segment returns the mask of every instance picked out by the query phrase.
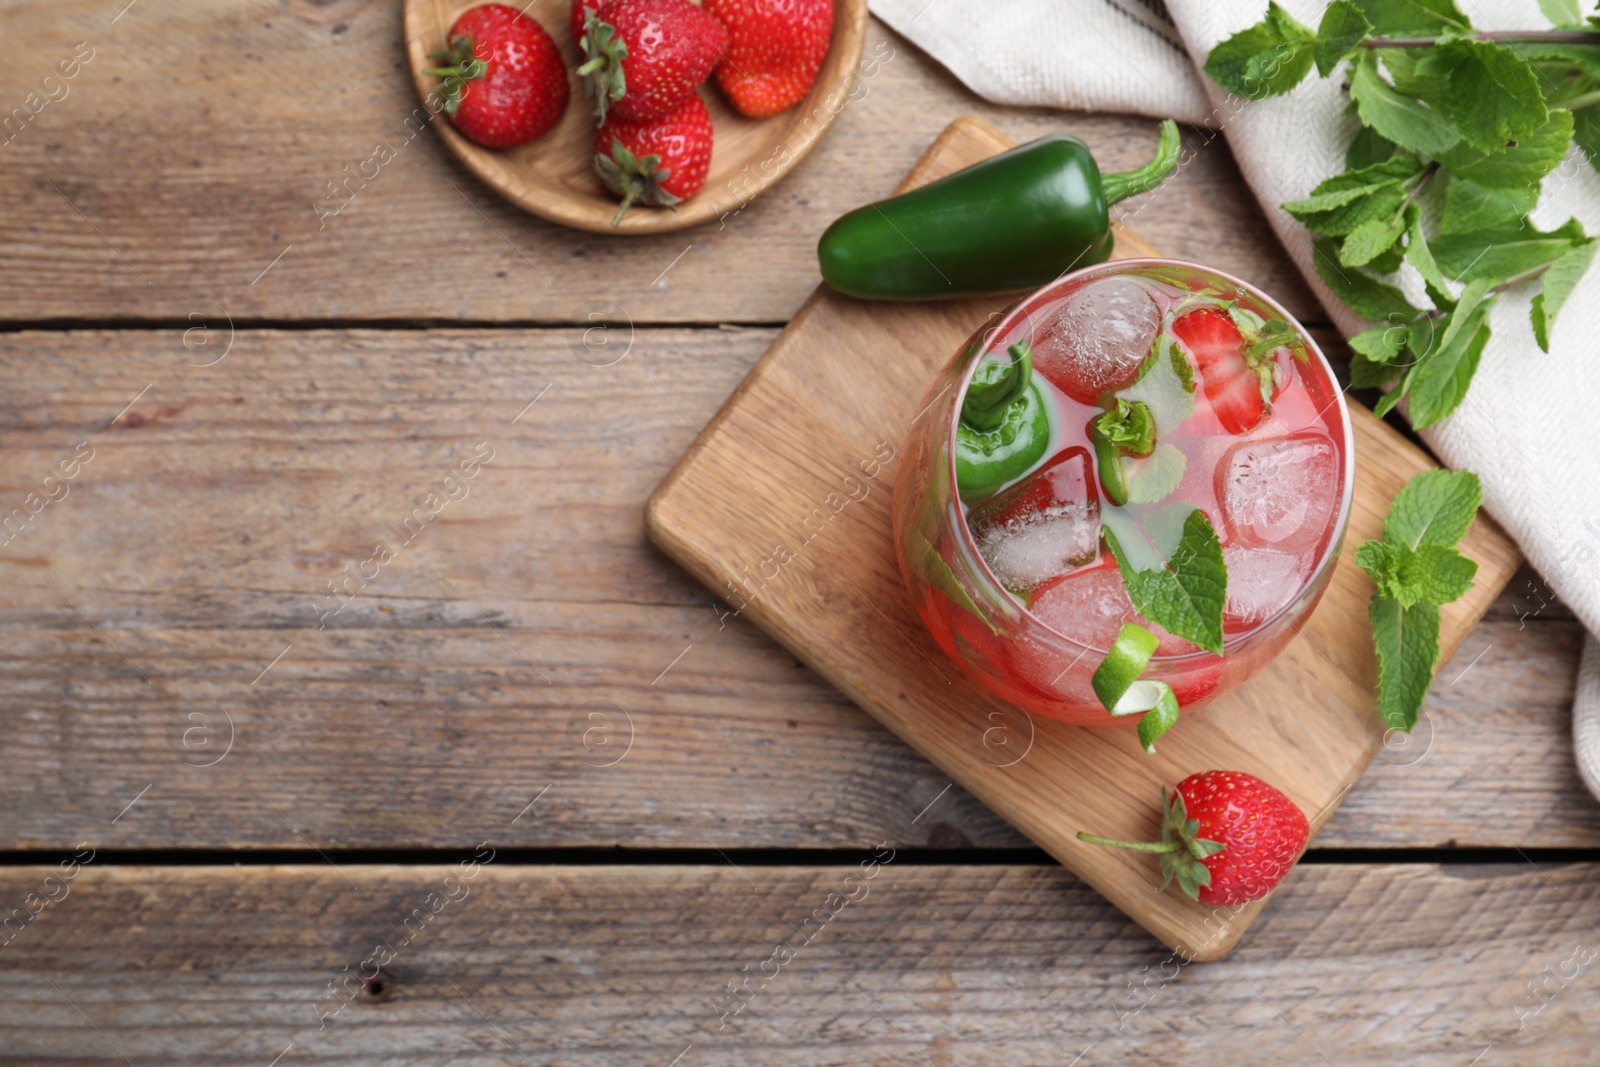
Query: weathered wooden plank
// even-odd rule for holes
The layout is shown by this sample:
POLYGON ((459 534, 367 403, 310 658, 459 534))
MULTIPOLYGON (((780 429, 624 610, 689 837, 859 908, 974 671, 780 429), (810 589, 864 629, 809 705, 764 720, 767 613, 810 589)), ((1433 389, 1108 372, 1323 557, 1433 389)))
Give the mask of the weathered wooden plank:
MULTIPOLYGON (((948 781, 645 544, 642 501, 773 338, 772 330, 641 330, 633 337, 553 330, 239 332, 227 357, 210 368, 185 366, 161 332, 19 333, 0 340, 0 373, 13 387, 0 411, 0 519, 53 490, 42 479, 88 441, 94 456, 1 552, 0 648, 0 849, 60 846, 105 832, 107 847, 306 847, 372 847, 451 845, 497 832, 547 784, 552 791, 499 841, 548 846, 845 847, 885 838, 899 845, 1018 846, 1022 840, 958 788, 923 813, 948 781), (340 605, 326 584, 361 567, 460 459, 488 439, 495 458, 319 632, 319 613, 340 605)), ((1520 622, 1516 583, 1436 683, 1428 708, 1432 748, 1386 750, 1319 838, 1319 847, 1469 845, 1555 846, 1600 844, 1600 812, 1572 771, 1567 723, 1579 630, 1550 610, 1520 622)))
MULTIPOLYGON (((723 220, 684 233, 633 239, 578 233, 528 216, 499 200, 453 159, 426 124, 405 63, 400 6, 363 0, 288 0, 255 8, 217 0, 131 5, 82 0, 43 5, 13 1, 0 5, 7 31, 0 43, 0 117, 21 106, 9 129, 1 129, 0 285, 6 293, 4 320, 128 317, 183 322, 193 313, 217 319, 449 319, 556 322, 587 321, 591 311, 642 322, 775 322, 787 320, 818 281, 813 246, 829 221, 868 198, 886 194, 951 118, 982 114, 1019 141, 1064 126, 1084 136, 1109 171, 1138 165, 1154 146, 1150 119, 996 108, 978 100, 911 46, 874 22, 854 93, 815 152, 771 192, 745 207, 739 181, 701 193, 725 203, 723 220), (74 77, 39 87, 58 59, 72 59, 78 42, 87 42, 74 77)), ((1298 314, 1319 315, 1316 304, 1268 232, 1219 135, 1190 134, 1195 156, 1165 190, 1127 205, 1141 234, 1174 256, 1198 257, 1271 288, 1298 314)))
POLYGON ((13 868, 0 873, 0 901, 19 910, 30 892, 43 912, 0 951, 0 1040, 11 1063, 242 1066, 317 1061, 357 1065, 485 1063, 590 1066, 769 1063, 786 1065, 1096 1063, 1340 1064, 1344 1067, 1591 1063, 1600 1004, 1594 968, 1600 900, 1594 867, 1301 866, 1228 962, 1184 965, 1061 869, 1050 867, 921 867, 886 849, 860 867, 506 868, 487 846, 467 866, 344 868, 313 865, 254 870, 79 867, 75 880, 47 879, 56 868, 13 868))

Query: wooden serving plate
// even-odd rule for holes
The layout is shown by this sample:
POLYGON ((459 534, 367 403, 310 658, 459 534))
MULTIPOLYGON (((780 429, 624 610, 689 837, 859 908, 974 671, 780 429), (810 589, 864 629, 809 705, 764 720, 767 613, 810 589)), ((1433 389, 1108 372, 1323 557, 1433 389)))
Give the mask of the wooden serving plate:
MULTIPOLYGON (((867 0, 834 0, 834 30, 829 52, 808 97, 794 108, 762 120, 746 118, 729 106, 712 78, 699 90, 713 118, 714 138, 710 171, 704 189, 674 209, 632 208, 615 229, 610 224, 619 203, 601 184, 592 169, 596 122, 592 102, 574 71, 584 58, 570 31, 569 0, 535 0, 526 11, 550 32, 568 65, 571 99, 559 124, 543 138, 508 151, 483 148, 459 134, 442 112, 431 124, 453 153, 489 187, 528 212, 574 228, 600 233, 649 234, 684 229, 736 211, 787 174, 810 150, 846 103, 864 44, 868 12, 867 0)), ((438 64, 427 55, 445 50, 449 29, 460 14, 486 0, 405 0, 404 23, 408 59, 419 96, 425 101, 442 80, 421 72, 438 64)))
MULTIPOLYGON (((1342 554, 1321 604, 1298 637, 1252 681, 1183 719, 1148 757, 1131 729, 1086 729, 1030 717, 990 696, 943 655, 924 629, 901 582, 891 539, 892 459, 870 475, 885 449, 897 450, 928 385, 963 340, 1002 300, 899 305, 855 301, 818 289, 653 495, 645 510, 651 538, 723 598, 1166 944, 1196 961, 1224 956, 1266 903, 1231 909, 1202 906, 1160 886, 1154 857, 1095 847, 1074 839, 1079 829, 1125 839, 1157 833, 1160 789, 1202 769, 1234 769, 1253 773, 1281 788, 1308 814, 1314 834, 1361 775, 1385 736, 1376 712, 1376 665, 1366 607, 1373 586, 1351 559, 1360 543, 1379 535, 1391 499, 1409 477, 1436 464, 1363 407, 1350 404, 1356 448, 1354 498, 1342 554)), ((1480 565, 1475 588, 1441 612, 1441 662, 1445 662, 1515 572, 1521 556, 1493 520, 1481 516, 1461 546, 1480 565)), ((1009 147, 997 130, 973 118, 950 125, 902 185, 912 187, 1009 147)), ((1120 258, 1152 254, 1145 242, 1119 230, 1120 258)))

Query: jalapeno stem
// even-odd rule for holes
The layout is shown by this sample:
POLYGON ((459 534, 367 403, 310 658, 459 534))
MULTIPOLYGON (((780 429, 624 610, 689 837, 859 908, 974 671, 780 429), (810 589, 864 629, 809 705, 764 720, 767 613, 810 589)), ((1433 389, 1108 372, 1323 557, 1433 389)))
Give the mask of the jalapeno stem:
POLYGON ((1149 163, 1135 170, 1102 175, 1101 185, 1108 205, 1151 190, 1158 186, 1176 169, 1180 147, 1179 133, 1175 121, 1168 119, 1160 124, 1156 154, 1149 163))
POLYGON ((1010 362, 993 381, 981 383, 975 381, 969 385, 962 409, 962 421, 976 430, 987 431, 996 429, 1004 422, 1005 412, 1011 403, 1023 395, 1031 379, 1032 367, 1031 351, 1026 341, 1018 341, 1009 347, 1010 362))

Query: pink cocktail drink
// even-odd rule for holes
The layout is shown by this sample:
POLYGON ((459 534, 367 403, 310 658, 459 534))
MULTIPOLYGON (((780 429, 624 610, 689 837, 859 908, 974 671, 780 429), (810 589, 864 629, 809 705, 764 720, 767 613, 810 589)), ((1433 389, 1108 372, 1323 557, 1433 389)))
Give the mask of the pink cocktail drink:
POLYGON ((1235 279, 1193 264, 1139 260, 1108 263, 1065 277, 1020 302, 968 341, 930 391, 927 408, 910 428, 896 485, 895 518, 901 566, 919 612, 944 651, 992 692, 1029 711, 1081 725, 1116 725, 1089 682, 1127 622, 1145 625, 1160 641, 1142 677, 1168 682, 1185 710, 1234 687, 1265 664, 1298 632, 1326 586, 1349 514, 1353 460, 1348 411, 1325 359, 1301 327, 1266 295, 1235 279), (1227 570, 1221 656, 1167 630, 1136 612, 1127 587, 1127 567, 1160 566, 1174 555, 1185 518, 1198 508, 1215 531, 1227 570), (1049 439, 1025 467, 993 466, 1016 447, 986 428, 985 453, 974 452, 967 392, 976 377, 987 387, 1018 366, 1018 341, 1025 344, 1036 394, 1028 403, 1049 439))

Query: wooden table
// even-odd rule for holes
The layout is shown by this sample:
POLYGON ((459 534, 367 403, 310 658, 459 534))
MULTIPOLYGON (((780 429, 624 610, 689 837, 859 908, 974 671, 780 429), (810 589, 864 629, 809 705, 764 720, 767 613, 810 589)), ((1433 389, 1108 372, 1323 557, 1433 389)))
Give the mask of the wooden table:
MULTIPOLYGON (((0 113, 17 106, 0 148, 5 394, 0 422, 5 641, 0 642, 0 1064, 681 1064, 1591 1064, 1600 1011, 1600 811, 1573 772, 1567 721, 1580 629, 1534 573, 1521 575, 1433 686, 1415 743, 1387 748, 1233 957, 1186 967, 645 544, 641 503, 817 282, 812 246, 826 220, 890 187, 951 117, 976 112, 1019 140, 1067 124, 1114 170, 1147 156, 1151 122, 990 108, 898 37, 874 24, 857 94, 813 156, 770 194, 709 228, 630 242, 560 230, 497 203, 425 133, 411 136, 398 10, 364 0, 62 2, 5 6, 0 113), (876 853, 871 887, 780 967, 772 950, 876 853), (58 60, 78 55, 75 76, 39 86, 58 60)), ((1264 284, 1313 325, 1327 320, 1276 245, 1223 143, 1189 131, 1198 153, 1165 190, 1127 206, 1154 244, 1264 284)))

